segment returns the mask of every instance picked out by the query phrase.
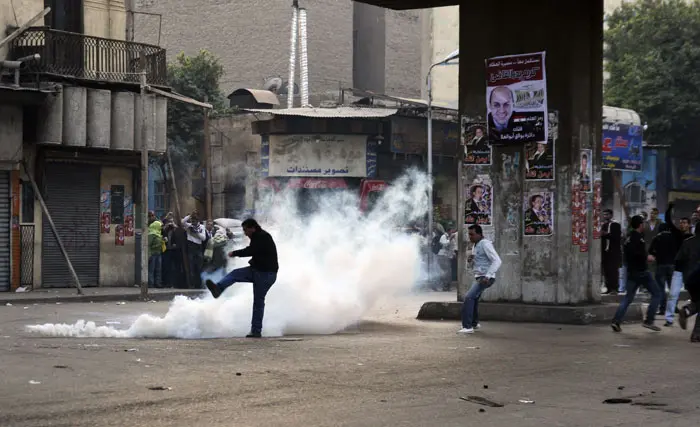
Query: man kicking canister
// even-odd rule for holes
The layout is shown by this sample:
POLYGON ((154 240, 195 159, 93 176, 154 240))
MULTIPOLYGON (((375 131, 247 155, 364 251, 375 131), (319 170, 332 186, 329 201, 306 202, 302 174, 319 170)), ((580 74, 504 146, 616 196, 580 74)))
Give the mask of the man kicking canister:
POLYGON ((246 248, 230 252, 229 257, 251 257, 250 266, 233 270, 217 284, 210 280, 206 280, 206 285, 214 297, 218 298, 225 289, 235 283, 252 283, 254 295, 251 330, 246 338, 261 338, 266 295, 276 280, 279 267, 276 246, 272 236, 261 228, 253 218, 243 221, 242 226, 244 233, 250 240, 250 245, 246 248))
POLYGON ((457 333, 464 334, 469 334, 473 333, 475 329, 480 329, 478 314, 478 310, 479 300, 483 292, 494 284, 495 279, 495 275, 502 263, 501 259, 495 250, 492 242, 484 238, 481 226, 472 224, 469 228, 469 239, 474 245, 473 252, 469 259, 473 264, 473 269, 475 276, 475 281, 470 289, 465 296, 462 311, 462 322, 463 328, 457 333))

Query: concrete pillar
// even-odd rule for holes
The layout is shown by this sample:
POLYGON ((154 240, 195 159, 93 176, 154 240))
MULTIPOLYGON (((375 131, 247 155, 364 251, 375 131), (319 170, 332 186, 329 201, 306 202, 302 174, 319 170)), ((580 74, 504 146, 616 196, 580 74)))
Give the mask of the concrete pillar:
POLYGON ((156 97, 156 120, 155 124, 156 130, 155 147, 155 151, 162 153, 167 150, 167 110, 168 100, 164 97, 156 97))
MULTIPOLYGON (((485 300, 564 305, 600 301, 600 240, 592 240, 591 194, 588 194, 588 252, 572 244, 571 192, 581 149, 593 149, 593 178, 600 178, 601 155, 600 151, 602 106, 602 60, 603 0, 593 0, 582 2, 563 2, 556 0, 506 1, 473 0, 468 8, 461 8, 460 44, 463 54, 460 59, 460 111, 462 116, 486 118, 486 86, 485 59, 497 56, 545 51, 549 109, 559 111, 559 136, 555 146, 555 181, 532 182, 524 179, 524 146, 493 147, 493 166, 481 167, 465 166, 464 178, 468 183, 478 174, 489 173, 494 186, 494 243, 503 261, 497 284, 483 295, 485 300), (552 191, 555 199, 554 232, 550 237, 523 237, 523 198, 526 193, 537 189, 552 191), (498 37, 483 37, 488 34, 498 34, 498 37)), ((461 299, 472 278, 466 274, 460 284, 459 294, 461 299)), ((462 245, 462 257, 466 256, 462 245)))
POLYGON ((111 127, 111 92, 107 90, 88 89, 87 96, 87 146, 95 148, 103 148, 110 149, 111 127))
POLYGON ((37 143, 42 144, 61 144, 63 140, 63 91, 52 94, 49 94, 40 109, 39 114, 40 120, 38 120, 37 143))
POLYGON ((134 111, 135 101, 135 94, 131 92, 113 92, 111 98, 111 125, 110 134, 111 132, 110 143, 111 149, 118 150, 134 150, 135 127, 134 123, 135 117, 134 111))
POLYGON ((63 93, 63 110, 64 114, 63 121, 63 144, 69 146, 85 147, 87 139, 87 89, 83 87, 65 86, 63 93))
MULTIPOLYGON (((155 150, 156 143, 155 142, 156 135, 155 128, 155 104, 156 96, 147 93, 145 110, 146 118, 146 141, 149 151, 155 150)), ((143 124, 141 102, 141 95, 139 94, 134 97, 135 101, 134 106, 134 112, 135 120, 134 127, 135 131, 134 138, 134 149, 140 151, 142 146, 141 129, 143 124)))

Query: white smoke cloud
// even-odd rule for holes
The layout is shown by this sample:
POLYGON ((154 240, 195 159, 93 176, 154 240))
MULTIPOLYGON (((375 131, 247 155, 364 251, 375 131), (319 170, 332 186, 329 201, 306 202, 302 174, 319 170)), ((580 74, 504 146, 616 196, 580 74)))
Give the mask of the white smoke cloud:
MULTIPOLYGON (((279 336, 295 334, 330 334, 338 332, 358 322, 379 299, 411 291, 421 275, 420 245, 417 237, 404 234, 399 228, 408 222, 422 219, 427 212, 429 179, 422 173, 412 171, 393 183, 378 202, 374 210, 365 215, 360 212, 358 196, 347 192, 320 200, 320 212, 303 219, 297 214, 297 203, 292 194, 277 195, 269 214, 260 224, 275 237, 278 250, 280 269, 276 283, 268 293, 263 328, 263 336, 279 336)), ((126 331, 82 320, 72 325, 52 324, 26 326, 28 331, 49 336, 141 338, 179 338, 188 339, 244 336, 249 332, 252 309, 252 285, 243 283, 228 288, 218 300, 207 294, 198 300, 181 296, 174 298, 164 318, 143 313, 126 331)), ((249 259, 233 259, 228 268, 246 266, 249 259)))

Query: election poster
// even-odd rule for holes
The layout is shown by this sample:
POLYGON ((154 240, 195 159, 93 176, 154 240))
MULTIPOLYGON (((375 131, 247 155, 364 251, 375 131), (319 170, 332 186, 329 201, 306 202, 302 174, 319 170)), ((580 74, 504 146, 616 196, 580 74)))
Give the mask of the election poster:
POLYGON ((548 114, 548 121, 549 137, 547 143, 537 142, 530 142, 525 144, 526 168, 525 179, 529 181, 549 181, 554 180, 555 164, 555 145, 558 133, 558 111, 550 111, 548 114))
POLYGON ((544 191, 531 191, 525 195, 524 205, 526 208, 524 211, 524 236, 551 236, 553 232, 554 197, 552 192, 544 191))
POLYGON ((476 224, 483 226, 489 226, 493 225, 492 217, 493 207, 493 189, 490 177, 487 175, 477 175, 472 184, 466 187, 467 190, 464 217, 465 224, 469 225, 476 224))
POLYGON ((486 134, 486 123, 469 123, 463 122, 462 124, 465 128, 462 133, 464 137, 464 164, 471 165, 492 165, 492 150, 486 134))
POLYGON ((547 90, 545 64, 545 52, 526 54, 495 57, 486 60, 487 84, 486 98, 487 102, 488 133, 489 143, 508 145, 532 142, 548 143, 547 90))
POLYGON ((642 146, 643 136, 643 129, 641 126, 612 123, 604 123, 602 127, 602 169, 638 172, 642 171, 642 162, 643 150, 642 146))
POLYGON ((578 170, 576 174, 576 177, 580 186, 580 191, 586 193, 592 193, 592 150, 588 149, 580 149, 579 163, 578 170))

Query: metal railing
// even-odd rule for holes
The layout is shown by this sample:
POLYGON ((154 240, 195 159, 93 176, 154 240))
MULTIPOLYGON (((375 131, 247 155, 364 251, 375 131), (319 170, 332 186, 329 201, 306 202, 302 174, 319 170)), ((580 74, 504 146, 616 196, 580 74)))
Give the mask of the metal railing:
POLYGON ((139 65, 141 54, 145 57, 147 77, 147 83, 157 86, 167 86, 167 61, 165 49, 153 45, 89 36, 42 27, 31 27, 11 43, 11 58, 18 58, 36 54, 41 56, 39 60, 29 65, 24 73, 116 82, 139 83, 139 65))
POLYGON ((26 287, 33 287, 34 269, 34 256, 35 234, 35 225, 23 225, 20 226, 20 234, 21 238, 20 242, 21 262, 20 268, 21 286, 26 287))

